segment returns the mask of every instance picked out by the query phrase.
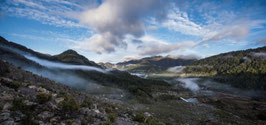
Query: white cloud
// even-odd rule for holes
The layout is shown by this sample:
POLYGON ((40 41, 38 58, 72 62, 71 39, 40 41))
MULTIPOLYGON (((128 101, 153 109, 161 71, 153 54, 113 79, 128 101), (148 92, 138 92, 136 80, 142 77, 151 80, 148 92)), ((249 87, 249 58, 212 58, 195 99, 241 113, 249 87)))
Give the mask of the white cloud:
POLYGON ((32 1, 24 0, 15 0, 17 1, 12 1, 14 5, 15 3, 16 5, 20 4, 25 5, 29 7, 40 9, 47 9, 40 3, 36 3, 32 1))
POLYGON ((129 0, 105 0, 102 4, 95 8, 87 10, 80 15, 80 22, 87 25, 92 29, 96 31, 99 34, 94 35, 87 41, 86 45, 93 45, 93 49, 91 46, 83 46, 80 48, 94 51, 94 52, 99 53, 108 52, 106 53, 114 52, 117 47, 124 47, 126 43, 124 40, 127 35, 131 35, 138 38, 144 35, 145 31, 144 18, 150 15, 157 15, 164 16, 163 6, 165 2, 158 0, 133 0, 135 1, 129 0))
POLYGON ((174 7, 172 11, 170 11, 167 17, 168 17, 168 19, 162 23, 162 26, 174 31, 179 32, 186 35, 201 36, 203 36, 207 34, 208 30, 203 29, 201 26, 189 20, 188 15, 186 12, 180 12, 178 8, 174 7))
POLYGON ((266 37, 264 37, 260 39, 259 38, 258 42, 255 43, 258 45, 266 45, 266 37))
POLYGON ((213 42, 220 41, 224 39, 230 38, 233 39, 240 39, 245 38, 248 34, 249 30, 249 26, 247 25, 237 24, 239 25, 228 26, 224 26, 218 31, 213 31, 212 35, 206 36, 203 41, 209 41, 213 42))
POLYGON ((239 41, 245 38, 249 35, 249 31, 253 29, 259 28, 263 28, 262 24, 266 24, 264 20, 260 20, 252 19, 254 20, 246 19, 236 19, 235 20, 236 16, 235 14, 231 12, 225 11, 220 12, 218 15, 222 17, 216 17, 212 15, 217 15, 217 12, 206 12, 208 9, 209 11, 212 9, 214 10, 218 8, 209 8, 206 10, 201 9, 203 8, 207 9, 205 5, 209 5, 208 4, 204 4, 205 7, 200 7, 200 12, 202 12, 202 15, 197 15, 207 20, 205 24, 199 23, 196 22, 191 20, 187 12, 180 11, 180 9, 174 5, 173 5, 172 9, 168 14, 167 19, 161 23, 155 22, 156 25, 161 27, 165 27, 172 31, 178 32, 182 34, 187 35, 193 36, 201 39, 202 42, 216 42, 221 41, 226 39, 230 39, 234 40, 239 41))
POLYGON ((163 54, 178 50, 185 49, 193 47, 194 47, 199 44, 191 41, 187 41, 171 43, 161 40, 159 40, 153 37, 149 36, 146 36, 139 39, 144 42, 143 43, 141 46, 138 46, 138 50, 142 50, 138 52, 141 55, 154 55, 163 54))
POLYGON ((114 36, 108 32, 107 33, 101 34, 96 34, 88 38, 81 42, 78 42, 76 46, 73 47, 75 48, 85 50, 87 50, 95 52, 99 54, 106 51, 107 52, 114 52, 115 47, 120 46, 126 46, 126 44, 120 44, 118 38, 115 36, 114 36), (109 42, 106 42, 107 41, 109 42))
POLYGON ((62 1, 54 0, 56 1, 46 0, 41 1, 29 0, 9 0, 5 2, 4 3, 2 7, 1 5, 1 10, 8 14, 12 16, 24 17, 35 20, 42 22, 40 23, 56 26, 64 27, 68 27, 85 28, 85 26, 81 24, 79 24, 76 20, 66 16, 68 15, 66 14, 73 12, 77 10, 81 10, 83 8, 82 7, 74 3, 66 1, 62 1), (67 7, 70 5, 72 7, 67 7))

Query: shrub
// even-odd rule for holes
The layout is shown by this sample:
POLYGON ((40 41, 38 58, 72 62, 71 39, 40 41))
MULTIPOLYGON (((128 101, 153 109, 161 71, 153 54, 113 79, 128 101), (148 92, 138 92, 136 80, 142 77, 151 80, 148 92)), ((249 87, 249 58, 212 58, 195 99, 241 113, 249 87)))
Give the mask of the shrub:
POLYGON ((68 111, 74 111, 79 109, 79 105, 73 97, 69 96, 65 96, 63 101, 59 103, 59 106, 63 109, 61 110, 68 111))
POLYGON ((114 112, 112 108, 110 107, 106 107, 105 110, 106 113, 113 113, 114 112))
POLYGON ((30 113, 26 113, 26 116, 21 119, 21 125, 39 125, 39 123, 36 123, 36 122, 32 120, 32 115, 30 113))
POLYGON ((69 119, 67 120, 66 121, 67 124, 72 124, 74 121, 74 119, 69 119))
POLYGON ((81 103, 80 107, 87 107, 91 109, 93 108, 93 106, 92 102, 91 102, 88 100, 84 100, 82 104, 81 103))
POLYGON ((63 97, 67 96, 67 94, 61 91, 57 94, 57 97, 63 97))
POLYGON ((17 98, 13 100, 13 107, 11 109, 12 111, 23 110, 26 108, 26 104, 25 106, 24 101, 22 98, 17 98))
POLYGON ((113 113, 110 113, 108 116, 108 118, 112 123, 116 121, 117 117, 117 115, 113 113))
POLYGON ((144 115, 145 114, 139 113, 134 117, 134 119, 132 120, 142 123, 144 123, 146 119, 144 115))
POLYGON ((38 102, 41 104, 45 103, 51 100, 52 96, 51 94, 40 93, 40 95, 39 93, 36 97, 38 102))
POLYGON ((7 86, 16 90, 21 86, 21 83, 17 81, 14 81, 8 84, 7 85, 7 86))
POLYGON ((46 88, 46 84, 41 84, 40 87, 45 88, 46 88))
POLYGON ((113 113, 109 113, 111 114, 108 114, 108 120, 103 124, 106 125, 111 125, 111 123, 114 123, 116 121, 117 117, 117 115, 113 113))
POLYGON ((157 120, 151 117, 147 119, 147 124, 150 125, 161 125, 157 120))

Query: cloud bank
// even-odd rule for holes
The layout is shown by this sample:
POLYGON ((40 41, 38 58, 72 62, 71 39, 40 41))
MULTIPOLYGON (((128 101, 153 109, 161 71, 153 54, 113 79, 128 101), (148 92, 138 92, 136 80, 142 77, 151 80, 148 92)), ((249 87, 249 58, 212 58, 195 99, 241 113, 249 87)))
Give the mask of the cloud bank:
POLYGON ((126 35, 131 35, 134 37, 138 38, 144 35, 145 31, 145 25, 144 19, 148 16, 154 16, 157 20, 161 20, 165 18, 166 12, 164 6, 168 1, 156 0, 105 0, 102 4, 95 8, 86 11, 82 13, 79 19, 82 24, 85 24, 97 32, 97 34, 92 35, 89 39, 77 45, 76 48, 93 51, 99 53, 108 52, 106 53, 114 52, 116 47, 126 47, 126 42, 123 41, 126 35))
POLYGON ((79 70, 92 71, 96 71, 104 73, 108 72, 102 69, 91 66, 79 65, 63 64, 65 63, 54 62, 38 58, 33 56, 25 55, 24 56, 24 57, 37 63, 43 66, 50 68, 66 69, 79 70))

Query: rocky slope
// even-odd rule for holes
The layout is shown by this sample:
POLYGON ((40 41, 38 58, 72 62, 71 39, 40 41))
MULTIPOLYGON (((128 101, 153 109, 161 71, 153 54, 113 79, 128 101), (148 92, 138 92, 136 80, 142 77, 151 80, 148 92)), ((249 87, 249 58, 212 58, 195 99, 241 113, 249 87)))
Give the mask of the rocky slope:
POLYGON ((99 99, 78 91, 72 89, 68 87, 50 80, 31 73, 15 67, 10 64, 6 62, 0 61, 0 94, 1 92, 0 101, 0 124, 17 124, 17 123, 25 125, 36 124, 45 124, 49 123, 54 124, 70 124, 74 125, 85 124, 126 124, 131 125, 138 123, 133 121, 135 114, 125 108, 122 108, 117 105, 111 103, 106 100, 99 99))

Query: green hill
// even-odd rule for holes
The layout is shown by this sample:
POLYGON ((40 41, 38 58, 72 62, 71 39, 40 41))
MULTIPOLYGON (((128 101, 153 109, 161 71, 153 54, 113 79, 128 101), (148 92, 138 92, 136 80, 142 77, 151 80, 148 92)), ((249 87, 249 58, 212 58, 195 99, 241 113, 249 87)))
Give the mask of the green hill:
POLYGON ((257 89, 266 90, 266 47, 260 47, 262 48, 243 50, 245 51, 237 51, 226 53, 221 54, 203 59, 194 62, 186 68, 184 69, 185 73, 204 74, 207 76, 215 76, 214 79, 219 81, 222 82, 231 84, 236 87, 247 89, 257 89))

